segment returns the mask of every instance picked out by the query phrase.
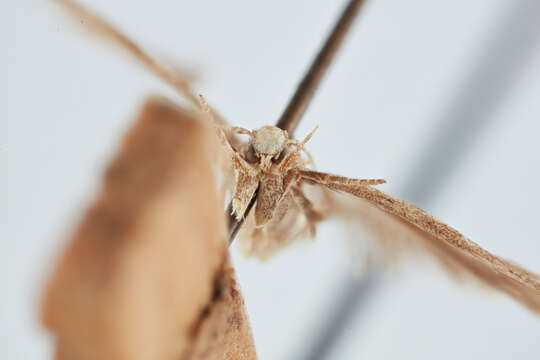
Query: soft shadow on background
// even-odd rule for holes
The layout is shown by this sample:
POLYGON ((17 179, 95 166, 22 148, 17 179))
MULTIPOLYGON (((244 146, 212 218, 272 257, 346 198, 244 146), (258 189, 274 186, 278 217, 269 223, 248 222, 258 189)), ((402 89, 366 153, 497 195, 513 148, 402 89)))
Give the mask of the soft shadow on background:
MULTIPOLYGON (((516 83, 527 69, 527 65, 538 46, 540 34, 540 2, 529 0, 512 3, 496 23, 486 42, 479 45, 479 55, 455 91, 455 95, 448 100, 447 109, 433 119, 440 125, 425 138, 423 151, 411 165, 409 178, 405 178, 403 187, 398 192, 401 198, 419 206, 428 208, 430 203, 447 184, 448 180, 467 156, 479 138, 486 132, 498 109, 504 105, 505 101, 513 92, 516 83)), ((349 325, 351 315, 359 312, 376 289, 376 284, 381 281, 381 265, 372 265, 363 276, 350 276, 331 309, 327 322, 322 324, 320 332, 301 358, 308 359, 326 359, 349 325)))

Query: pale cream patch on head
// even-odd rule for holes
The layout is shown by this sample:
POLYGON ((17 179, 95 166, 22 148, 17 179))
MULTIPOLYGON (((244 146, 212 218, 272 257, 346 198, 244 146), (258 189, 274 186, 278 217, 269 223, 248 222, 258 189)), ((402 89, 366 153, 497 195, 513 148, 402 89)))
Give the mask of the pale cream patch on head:
POLYGON ((253 133, 255 133, 252 139, 252 144, 254 149, 257 154, 274 155, 280 153, 283 149, 285 145, 288 138, 287 132, 277 127, 273 126, 264 126, 253 133))

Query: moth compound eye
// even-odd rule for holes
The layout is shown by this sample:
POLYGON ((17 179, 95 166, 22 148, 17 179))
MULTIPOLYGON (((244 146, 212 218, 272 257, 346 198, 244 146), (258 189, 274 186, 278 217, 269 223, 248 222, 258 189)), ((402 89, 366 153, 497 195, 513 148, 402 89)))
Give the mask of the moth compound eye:
POLYGON ((283 149, 287 139, 287 135, 286 132, 274 126, 264 126, 255 132, 252 142, 254 149, 257 154, 274 155, 279 153, 283 149))
POLYGON ((280 163, 283 159, 285 156, 287 152, 286 149, 283 149, 280 153, 275 155, 272 159, 273 162, 276 163, 280 163))
POLYGON ((245 155, 246 161, 251 162, 249 163, 254 163, 258 162, 259 158, 253 146, 254 145, 250 145, 245 155))

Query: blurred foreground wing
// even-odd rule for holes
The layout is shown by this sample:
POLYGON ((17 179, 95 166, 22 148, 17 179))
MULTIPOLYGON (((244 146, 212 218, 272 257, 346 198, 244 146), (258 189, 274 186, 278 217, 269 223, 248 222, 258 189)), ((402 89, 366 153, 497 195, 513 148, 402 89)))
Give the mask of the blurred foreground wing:
POLYGON ((322 181, 322 177, 307 174, 302 178, 308 184, 321 185, 331 190, 350 194, 358 197, 354 202, 335 196, 332 212, 340 218, 354 217, 354 221, 362 223, 368 231, 380 241, 380 246, 387 252, 396 252, 418 245, 436 257, 445 268, 456 276, 471 275, 493 288, 506 293, 537 313, 540 313, 540 281, 538 276, 512 263, 490 253, 449 226, 439 221, 421 209, 394 198, 368 185, 358 185, 354 183, 322 181))
POLYGON ((255 359, 255 354, 250 328, 245 315, 243 301, 235 283, 228 257, 222 194, 218 194, 214 166, 216 141, 214 131, 193 116, 165 100, 151 99, 144 106, 138 120, 128 132, 115 158, 107 169, 100 192, 77 227, 48 281, 43 298, 42 321, 55 335, 58 359, 255 359))

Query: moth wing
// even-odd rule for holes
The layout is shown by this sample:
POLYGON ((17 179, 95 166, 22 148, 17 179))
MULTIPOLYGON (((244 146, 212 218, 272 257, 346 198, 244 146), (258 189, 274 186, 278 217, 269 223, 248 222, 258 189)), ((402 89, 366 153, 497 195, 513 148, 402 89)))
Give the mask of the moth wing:
POLYGON ((506 293, 535 312, 540 313, 540 277, 517 265, 492 254, 461 234, 456 230, 436 219, 421 209, 390 196, 370 186, 325 181, 320 177, 307 174, 303 179, 307 184, 320 185, 333 191, 353 195, 357 199, 351 199, 335 193, 331 197, 332 201, 328 206, 329 215, 361 223, 366 231, 373 235, 377 242, 377 246, 387 255, 398 257, 403 250, 414 248, 421 249, 436 258, 443 267, 452 274, 461 277, 471 276, 494 289, 506 293))
POLYGON ((44 294, 42 308, 42 323, 55 334, 58 359, 78 358, 110 359, 183 358, 190 354, 203 354, 217 357, 230 352, 233 358, 252 359, 255 355, 248 323, 244 312, 242 299, 229 268, 222 194, 218 192, 213 166, 216 145, 212 128, 170 102, 152 98, 144 106, 138 119, 125 136, 118 152, 105 174, 101 189, 79 224, 49 278, 44 294))
POLYGON ((278 175, 272 176, 274 175, 266 174, 260 181, 259 189, 255 207, 255 222, 256 226, 264 226, 274 217, 280 203, 287 190, 283 188, 283 178, 278 175))
POLYGON ((237 219, 239 219, 244 216, 247 208, 259 184, 259 179, 255 176, 251 176, 248 174, 240 171, 236 171, 235 188, 232 201, 232 209, 237 219))
POLYGON ((251 211, 246 218, 242 227, 238 235, 239 239, 240 248, 244 255, 254 257, 260 260, 265 260, 296 241, 307 238, 310 234, 310 226, 298 205, 295 201, 291 192, 287 192, 279 203, 271 220, 263 227, 257 227, 255 211, 251 211))

